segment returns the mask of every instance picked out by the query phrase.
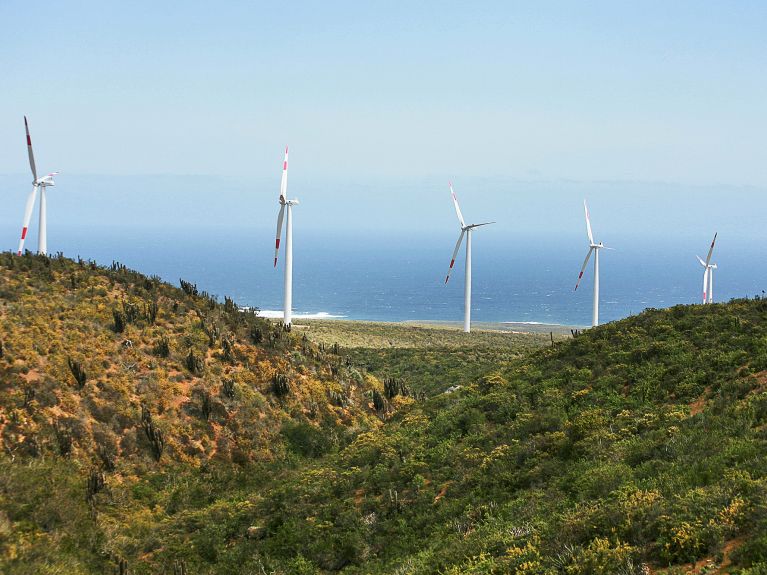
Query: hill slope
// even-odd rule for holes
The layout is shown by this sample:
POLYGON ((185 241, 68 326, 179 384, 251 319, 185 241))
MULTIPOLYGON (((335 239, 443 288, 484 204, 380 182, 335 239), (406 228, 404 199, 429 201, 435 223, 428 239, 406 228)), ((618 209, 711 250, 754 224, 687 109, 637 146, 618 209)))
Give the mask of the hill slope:
POLYGON ((108 270, 89 262, 31 256, 0 255, 0 342, 0 442, 4 456, 0 476, 4 502, 0 514, 0 543, 12 572, 39 572, 43 565, 70 561, 68 568, 100 573, 103 565, 127 554, 113 529, 121 530, 120 515, 130 524, 135 505, 147 504, 140 487, 154 476, 185 480, 216 467, 247 469, 285 460, 292 450, 323 450, 348 441, 347 437, 380 424, 370 407, 370 391, 379 384, 342 364, 339 357, 250 313, 243 313, 228 299, 222 305, 184 281, 181 290, 113 264, 108 270), (105 501, 106 512, 95 513, 105 501))
MULTIPOLYGON (((267 557, 294 556, 311 573, 318 567, 352 573, 605 573, 765 573, 767 555, 767 301, 740 301, 715 306, 685 306, 658 310, 589 331, 575 339, 541 351, 472 382, 458 393, 444 394, 399 412, 386 426, 360 436, 349 446, 263 495, 257 514, 268 518, 266 535, 256 549, 267 557)), ((235 545, 232 552, 243 553, 246 546, 235 545)))
POLYGON ((740 300, 725 304, 652 310, 501 364, 478 378, 467 364, 462 390, 417 400, 400 394, 409 384, 405 363, 394 364, 404 386, 386 386, 349 364, 386 361, 363 346, 334 355, 309 342, 201 296, 193 296, 125 270, 95 270, 63 260, 4 257, 2 263, 2 435, 0 540, 3 570, 15 573, 104 573, 125 559, 131 573, 268 573, 527 574, 766 573, 767 564, 767 301, 740 300), (124 299, 137 304, 156 299, 161 307, 154 325, 139 317, 118 335, 112 313, 124 299), (157 462, 140 414, 142 401, 165 434, 165 450, 157 462), (96 443, 101 424, 112 431, 117 448, 112 472, 96 443), (65 358, 74 357, 91 375, 80 389, 65 358), (159 329, 172 341, 170 358, 155 357, 159 329), (206 361, 199 376, 184 364, 190 348, 206 361), (236 379, 236 404, 221 397, 225 378, 236 379), (290 393, 278 398, 279 380, 274 374, 289 374, 290 393), (265 341, 255 346, 246 341, 256 325, 265 341), (221 334, 212 342, 204 332, 218 320, 221 334), (23 386, 33 386, 39 390, 29 402, 23 386), (107 485, 87 498, 101 476, 107 485), (221 337, 234 338, 228 357, 221 337), (116 406, 109 418, 101 414, 105 404, 116 406), (84 419, 80 428, 66 418, 84 419))

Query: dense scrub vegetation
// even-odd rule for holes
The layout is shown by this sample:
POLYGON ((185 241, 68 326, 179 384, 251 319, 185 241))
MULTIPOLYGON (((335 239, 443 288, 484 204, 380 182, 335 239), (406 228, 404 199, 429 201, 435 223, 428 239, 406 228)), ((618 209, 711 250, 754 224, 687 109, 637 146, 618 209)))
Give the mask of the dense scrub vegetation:
POLYGON ((317 345, 297 330, 287 333, 227 302, 221 305, 188 282, 183 291, 121 268, 105 269, 61 259, 1 256, 0 267, 2 307, 0 510, 0 571, 12 573, 109 573, 121 563, 131 573, 271 573, 524 574, 767 573, 767 300, 740 300, 725 304, 653 310, 500 363, 478 376, 467 359, 461 389, 420 399, 415 388, 434 379, 410 378, 404 364, 378 381, 361 366, 378 361, 376 353, 317 345), (125 313, 124 331, 117 331, 113 311, 125 313), (144 309, 157 302, 155 321, 144 309))
POLYGON ((76 573, 104 572, 105 566, 128 558, 131 572, 141 572, 134 559, 141 554, 152 564, 151 555, 163 536, 161 525, 167 509, 155 515, 155 499, 164 490, 199 481, 211 493, 227 484, 209 478, 223 468, 228 482, 241 474, 257 475, 260 470, 290 466, 301 441, 285 429, 301 429, 306 437, 320 436, 325 450, 340 449, 358 433, 381 424, 371 403, 373 389, 382 385, 345 366, 338 357, 254 314, 243 312, 228 298, 222 304, 182 279, 180 289, 131 271, 116 262, 106 269, 91 262, 33 256, 18 257, 0 253, 0 477, 0 572, 27 573, 61 572, 76 573), (275 393, 273 381, 285 381, 285 392, 275 393))

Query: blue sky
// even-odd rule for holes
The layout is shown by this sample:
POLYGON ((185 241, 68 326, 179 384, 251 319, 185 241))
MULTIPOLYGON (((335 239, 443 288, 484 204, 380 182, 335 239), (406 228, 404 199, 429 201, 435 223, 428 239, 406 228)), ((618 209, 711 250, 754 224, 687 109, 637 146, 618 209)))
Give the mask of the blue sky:
POLYGON ((0 217, 3 243, 13 243, 29 181, 21 115, 29 115, 40 171, 62 170, 50 202, 51 226, 63 225, 54 213, 66 214, 68 225, 92 225, 119 212, 123 224, 154 224, 171 212, 180 225, 227 223, 272 228, 283 144, 291 144, 291 194, 302 198, 299 217, 318 228, 325 222, 359 228, 453 230, 453 216, 445 183, 454 178, 468 219, 505 218, 507 230, 528 231, 550 221, 559 228, 570 223, 581 234, 581 197, 604 198, 605 231, 640 230, 636 216, 657 217, 656 225, 679 223, 680 234, 716 228, 720 217, 735 232, 764 236, 753 206, 764 208, 767 183, 764 136, 767 131, 767 5, 763 2, 289 2, 45 2, 5 0, 0 5, 0 193, 14 200, 0 217), (372 211, 377 217, 373 224, 361 223, 372 211), (185 175, 211 176, 191 183, 185 175), (711 197, 703 206, 695 198, 711 197))

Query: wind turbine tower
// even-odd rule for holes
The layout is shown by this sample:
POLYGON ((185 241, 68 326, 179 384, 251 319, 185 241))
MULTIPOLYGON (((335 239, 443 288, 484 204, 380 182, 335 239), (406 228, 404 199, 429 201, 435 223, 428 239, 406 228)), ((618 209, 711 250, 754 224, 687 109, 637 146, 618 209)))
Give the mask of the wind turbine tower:
POLYGON ((711 263, 711 260, 717 236, 715 232, 706 260, 704 262, 700 257, 696 256, 699 262, 704 269, 703 282, 703 290, 702 294, 703 304, 709 303, 713 303, 713 273, 716 268, 717 270, 717 265, 711 263))
POLYGON ((280 208, 278 215, 275 247, 274 266, 276 269, 281 238, 283 219, 285 219, 286 228, 285 243, 284 297, 284 324, 289 327, 292 322, 292 206, 300 204, 297 199, 287 200, 287 193, 288 165, 288 148, 286 145, 284 158, 279 200, 280 208))
POLYGON ((55 185, 53 178, 58 172, 50 173, 38 179, 30 134, 26 115, 24 118, 28 156, 33 178, 33 187, 28 197, 26 202, 22 229, 17 254, 22 255, 27 234, 38 190, 40 190, 39 226, 38 239, 38 254, 47 255, 47 207, 46 188, 55 185))
POLYGON ((584 206, 588 239, 589 243, 589 250, 582 266, 575 288, 577 290, 592 253, 594 254, 594 287, 593 304, 592 327, 599 325, 599 251, 602 249, 613 249, 611 248, 606 248, 602 242, 597 243, 594 241, 588 208, 584 199, 584 206))
POLYGON ((465 284, 464 303, 465 310, 463 331, 469 334, 471 322, 471 281, 472 265, 471 256, 472 254, 471 241, 472 232, 475 228, 491 224, 496 222, 487 222, 483 223, 466 225, 463 218, 457 198, 453 190, 452 184, 449 183, 450 190, 461 231, 452 256, 448 272, 444 283, 447 284, 462 242, 465 235, 466 238, 465 284))

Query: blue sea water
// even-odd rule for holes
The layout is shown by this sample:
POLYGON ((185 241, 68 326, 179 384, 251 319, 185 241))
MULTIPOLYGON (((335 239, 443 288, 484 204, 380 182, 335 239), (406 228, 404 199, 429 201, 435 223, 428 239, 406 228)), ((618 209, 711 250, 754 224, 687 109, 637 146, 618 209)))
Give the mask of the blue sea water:
MULTIPOLYGON (((534 322, 589 326, 592 306, 592 272, 589 268, 577 293, 572 291, 587 248, 582 199, 588 198, 596 239, 616 249, 601 253, 601 321, 610 321, 654 307, 701 301, 702 269, 694 256, 705 256, 714 231, 718 231, 714 293, 716 301, 758 294, 767 287, 767 262, 765 258, 767 198, 765 189, 721 184, 701 186, 656 182, 569 181, 463 177, 453 181, 467 222, 495 220, 499 223, 476 230, 473 237, 473 320, 483 322, 534 322)), ((238 303, 274 311, 282 309, 283 270, 272 268, 279 173, 277 169, 270 177, 156 176, 110 176, 61 174, 48 199, 48 249, 109 264, 113 259, 176 284, 181 277, 216 295, 233 297, 238 303)), ((294 214, 294 314, 334 314, 352 319, 461 321, 463 316, 463 253, 459 257, 449 285, 443 282, 459 230, 444 175, 414 179, 324 179, 297 169, 291 178, 291 193, 302 199, 294 214)), ((0 176, 0 191, 6 201, 0 212, 0 245, 15 250, 29 182, 27 173, 0 176)), ((37 246, 37 216, 35 212, 27 245, 31 250, 37 246)))
MULTIPOLYGON (((399 233, 373 233, 303 232, 297 228, 294 238, 294 309, 296 314, 327 314, 362 320, 395 321, 420 320, 461 321, 463 316, 463 250, 447 286, 443 282, 457 234, 411 236, 409 229, 399 233)), ((273 269, 273 230, 255 230, 134 228, 74 230, 52 228, 49 232, 49 247, 71 257, 81 256, 106 264, 115 259, 146 274, 154 274, 175 284, 181 277, 214 295, 232 297, 237 303, 266 310, 282 310, 283 260, 273 269)), ((591 320, 593 266, 589 267, 577 292, 573 288, 586 251, 586 242, 543 234, 523 237, 483 235, 481 229, 473 236, 473 320, 481 322, 535 322, 568 325, 589 325, 591 320)), ((683 303, 698 303, 702 289, 702 270, 694 255, 704 256, 709 239, 683 238, 671 244, 626 235, 613 238, 614 251, 601 252, 601 322, 616 320, 652 307, 661 308, 683 303)), ((736 245, 720 237, 714 259, 720 264, 715 276, 714 293, 716 301, 762 293, 767 287, 767 268, 761 247, 739 238, 736 245)), ((36 236, 32 236, 28 248, 36 247, 36 236)))

